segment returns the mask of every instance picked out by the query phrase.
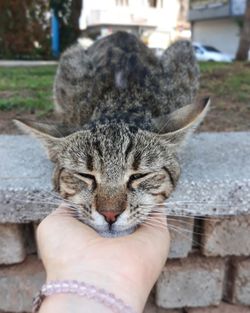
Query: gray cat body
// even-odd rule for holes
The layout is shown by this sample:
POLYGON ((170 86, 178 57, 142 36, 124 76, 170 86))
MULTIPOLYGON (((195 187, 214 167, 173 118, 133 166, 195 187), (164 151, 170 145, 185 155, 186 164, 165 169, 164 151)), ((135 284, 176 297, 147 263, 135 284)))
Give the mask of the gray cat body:
POLYGON ((80 45, 73 46, 64 53, 60 62, 55 80, 54 91, 57 111, 61 114, 65 124, 82 126, 88 124, 92 121, 96 124, 109 120, 122 121, 142 129, 153 130, 152 118, 167 114, 185 105, 192 103, 198 88, 199 70, 190 42, 185 41, 177 42, 166 51, 160 60, 141 42, 134 36, 124 32, 119 32, 95 42, 86 52, 80 45))
POLYGON ((48 152, 49 157, 56 164, 53 179, 55 190, 71 203, 74 216, 103 234, 116 235, 132 232, 139 224, 146 222, 154 208, 159 204, 163 204, 175 188, 181 171, 178 160, 178 150, 187 137, 203 118, 208 108, 208 101, 194 105, 194 98, 198 88, 199 72, 191 44, 185 41, 177 42, 165 51, 161 59, 157 59, 152 52, 134 36, 124 32, 119 32, 96 42, 86 51, 79 45, 71 47, 62 55, 56 76, 54 87, 55 108, 62 121, 61 125, 46 125, 23 122, 17 122, 24 130, 30 132, 42 141, 48 152))

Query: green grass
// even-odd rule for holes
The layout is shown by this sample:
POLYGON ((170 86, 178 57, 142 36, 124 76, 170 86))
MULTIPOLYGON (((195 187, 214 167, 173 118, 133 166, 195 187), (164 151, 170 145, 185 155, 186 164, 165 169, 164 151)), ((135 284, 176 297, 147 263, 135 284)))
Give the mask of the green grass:
POLYGON ((233 63, 231 64, 225 63, 205 62, 200 64, 201 74, 201 91, 206 91, 215 97, 228 99, 235 102, 245 103, 249 105, 250 101, 250 64, 244 63, 233 63))
MULTIPOLYGON (((26 112, 35 111, 39 114, 45 113, 52 109, 53 105, 52 96, 52 88, 56 66, 39 67, 0 68, 0 110, 9 110, 16 109, 26 112)), ((247 104, 249 107, 250 99, 250 65, 242 63, 234 63, 230 64, 226 63, 202 62, 200 65, 202 76, 200 94, 208 94, 216 98, 220 101, 225 102, 229 100, 235 102, 247 104)))
POLYGON ((56 67, 54 66, 39 67, 34 67, 0 68, 0 110, 20 109, 23 111, 37 110, 43 112, 47 112, 53 107, 52 102, 52 88, 56 67))

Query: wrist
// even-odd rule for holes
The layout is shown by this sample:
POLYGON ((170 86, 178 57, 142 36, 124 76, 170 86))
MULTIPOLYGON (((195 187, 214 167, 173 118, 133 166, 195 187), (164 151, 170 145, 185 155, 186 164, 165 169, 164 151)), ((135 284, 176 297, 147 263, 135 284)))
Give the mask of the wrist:
POLYGON ((39 311, 39 313, 46 313, 65 312, 69 312, 82 313, 84 307, 84 312, 89 313, 101 312, 104 313, 112 313, 112 311, 108 308, 103 305, 92 300, 91 299, 83 298, 77 295, 67 294, 60 294, 56 295, 52 295, 48 297, 45 298, 39 311))
POLYGON ((77 280, 78 282, 82 282, 93 285, 99 289, 103 289, 108 292, 114 294, 117 298, 121 298, 125 303, 133 308, 137 312, 142 312, 150 289, 148 290, 135 279, 135 281, 131 281, 129 278, 124 275, 115 272, 111 270, 105 272, 90 268, 88 269, 84 268, 84 270, 79 266, 73 266, 71 267, 47 272, 47 282, 57 280, 61 281, 66 280, 77 280))

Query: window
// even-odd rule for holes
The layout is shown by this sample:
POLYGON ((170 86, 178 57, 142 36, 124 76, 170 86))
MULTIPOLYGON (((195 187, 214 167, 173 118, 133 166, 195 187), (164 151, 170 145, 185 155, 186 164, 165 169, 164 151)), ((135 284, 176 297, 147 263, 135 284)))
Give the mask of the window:
POLYGON ((195 53, 198 53, 203 54, 203 51, 197 46, 193 46, 193 47, 195 51, 195 53))
POLYGON ((217 49, 211 46, 204 45, 204 47, 207 51, 212 52, 220 52, 218 53, 222 52, 217 49))

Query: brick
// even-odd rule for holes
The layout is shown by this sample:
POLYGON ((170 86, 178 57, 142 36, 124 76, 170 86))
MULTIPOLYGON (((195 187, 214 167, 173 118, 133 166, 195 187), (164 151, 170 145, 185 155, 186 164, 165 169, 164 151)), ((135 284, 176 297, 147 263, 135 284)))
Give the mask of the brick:
POLYGON ((37 252, 36 242, 35 237, 35 229, 33 224, 25 224, 24 227, 24 234, 23 234, 25 246, 26 248, 26 253, 29 254, 36 254, 37 252))
POLYGON ((159 308, 160 307, 156 306, 154 298, 154 294, 152 292, 148 300, 144 309, 143 313, 182 313, 182 310, 171 310, 159 308))
POLYGON ((236 260, 234 263, 234 267, 233 282, 232 280, 233 285, 231 297, 231 299, 230 299, 232 303, 236 303, 244 305, 249 305, 250 307, 250 258, 243 260, 236 260))
POLYGON ((155 305, 151 304, 147 304, 143 312, 144 313, 180 313, 183 311, 179 310, 163 309, 158 307, 155 305))
POLYGON ((193 256, 186 259, 174 260, 168 261, 157 283, 156 290, 156 304, 161 307, 167 309, 187 307, 201 307, 214 305, 218 305, 221 300, 223 292, 223 284, 225 269, 224 260, 212 258, 210 259, 197 256, 193 256))
POLYGON ((250 216, 240 216, 236 217, 232 217, 206 220, 204 224, 204 228, 203 245, 202 253, 207 256, 226 256, 230 255, 241 256, 246 256, 250 255, 250 216))
POLYGON ((0 224, 0 264, 12 264, 22 262, 25 258, 26 255, 24 241, 22 236, 23 234, 21 225, 9 224, 0 224))
POLYGON ((234 305, 222 302, 218 307, 199 308, 191 308, 186 310, 186 313, 250 313, 250 308, 249 308, 242 306, 234 305))
POLYGON ((185 218, 171 217, 172 216, 168 217, 168 226, 170 231, 171 239, 169 258, 182 258, 187 257, 188 253, 192 250, 193 235, 194 219, 192 218, 185 218))
POLYGON ((41 262, 34 256, 29 256, 23 263, 16 265, 9 266, 0 268, 0 311, 21 313, 19 312, 31 312, 31 307, 32 299, 37 291, 38 291, 45 280, 45 273, 41 262))

